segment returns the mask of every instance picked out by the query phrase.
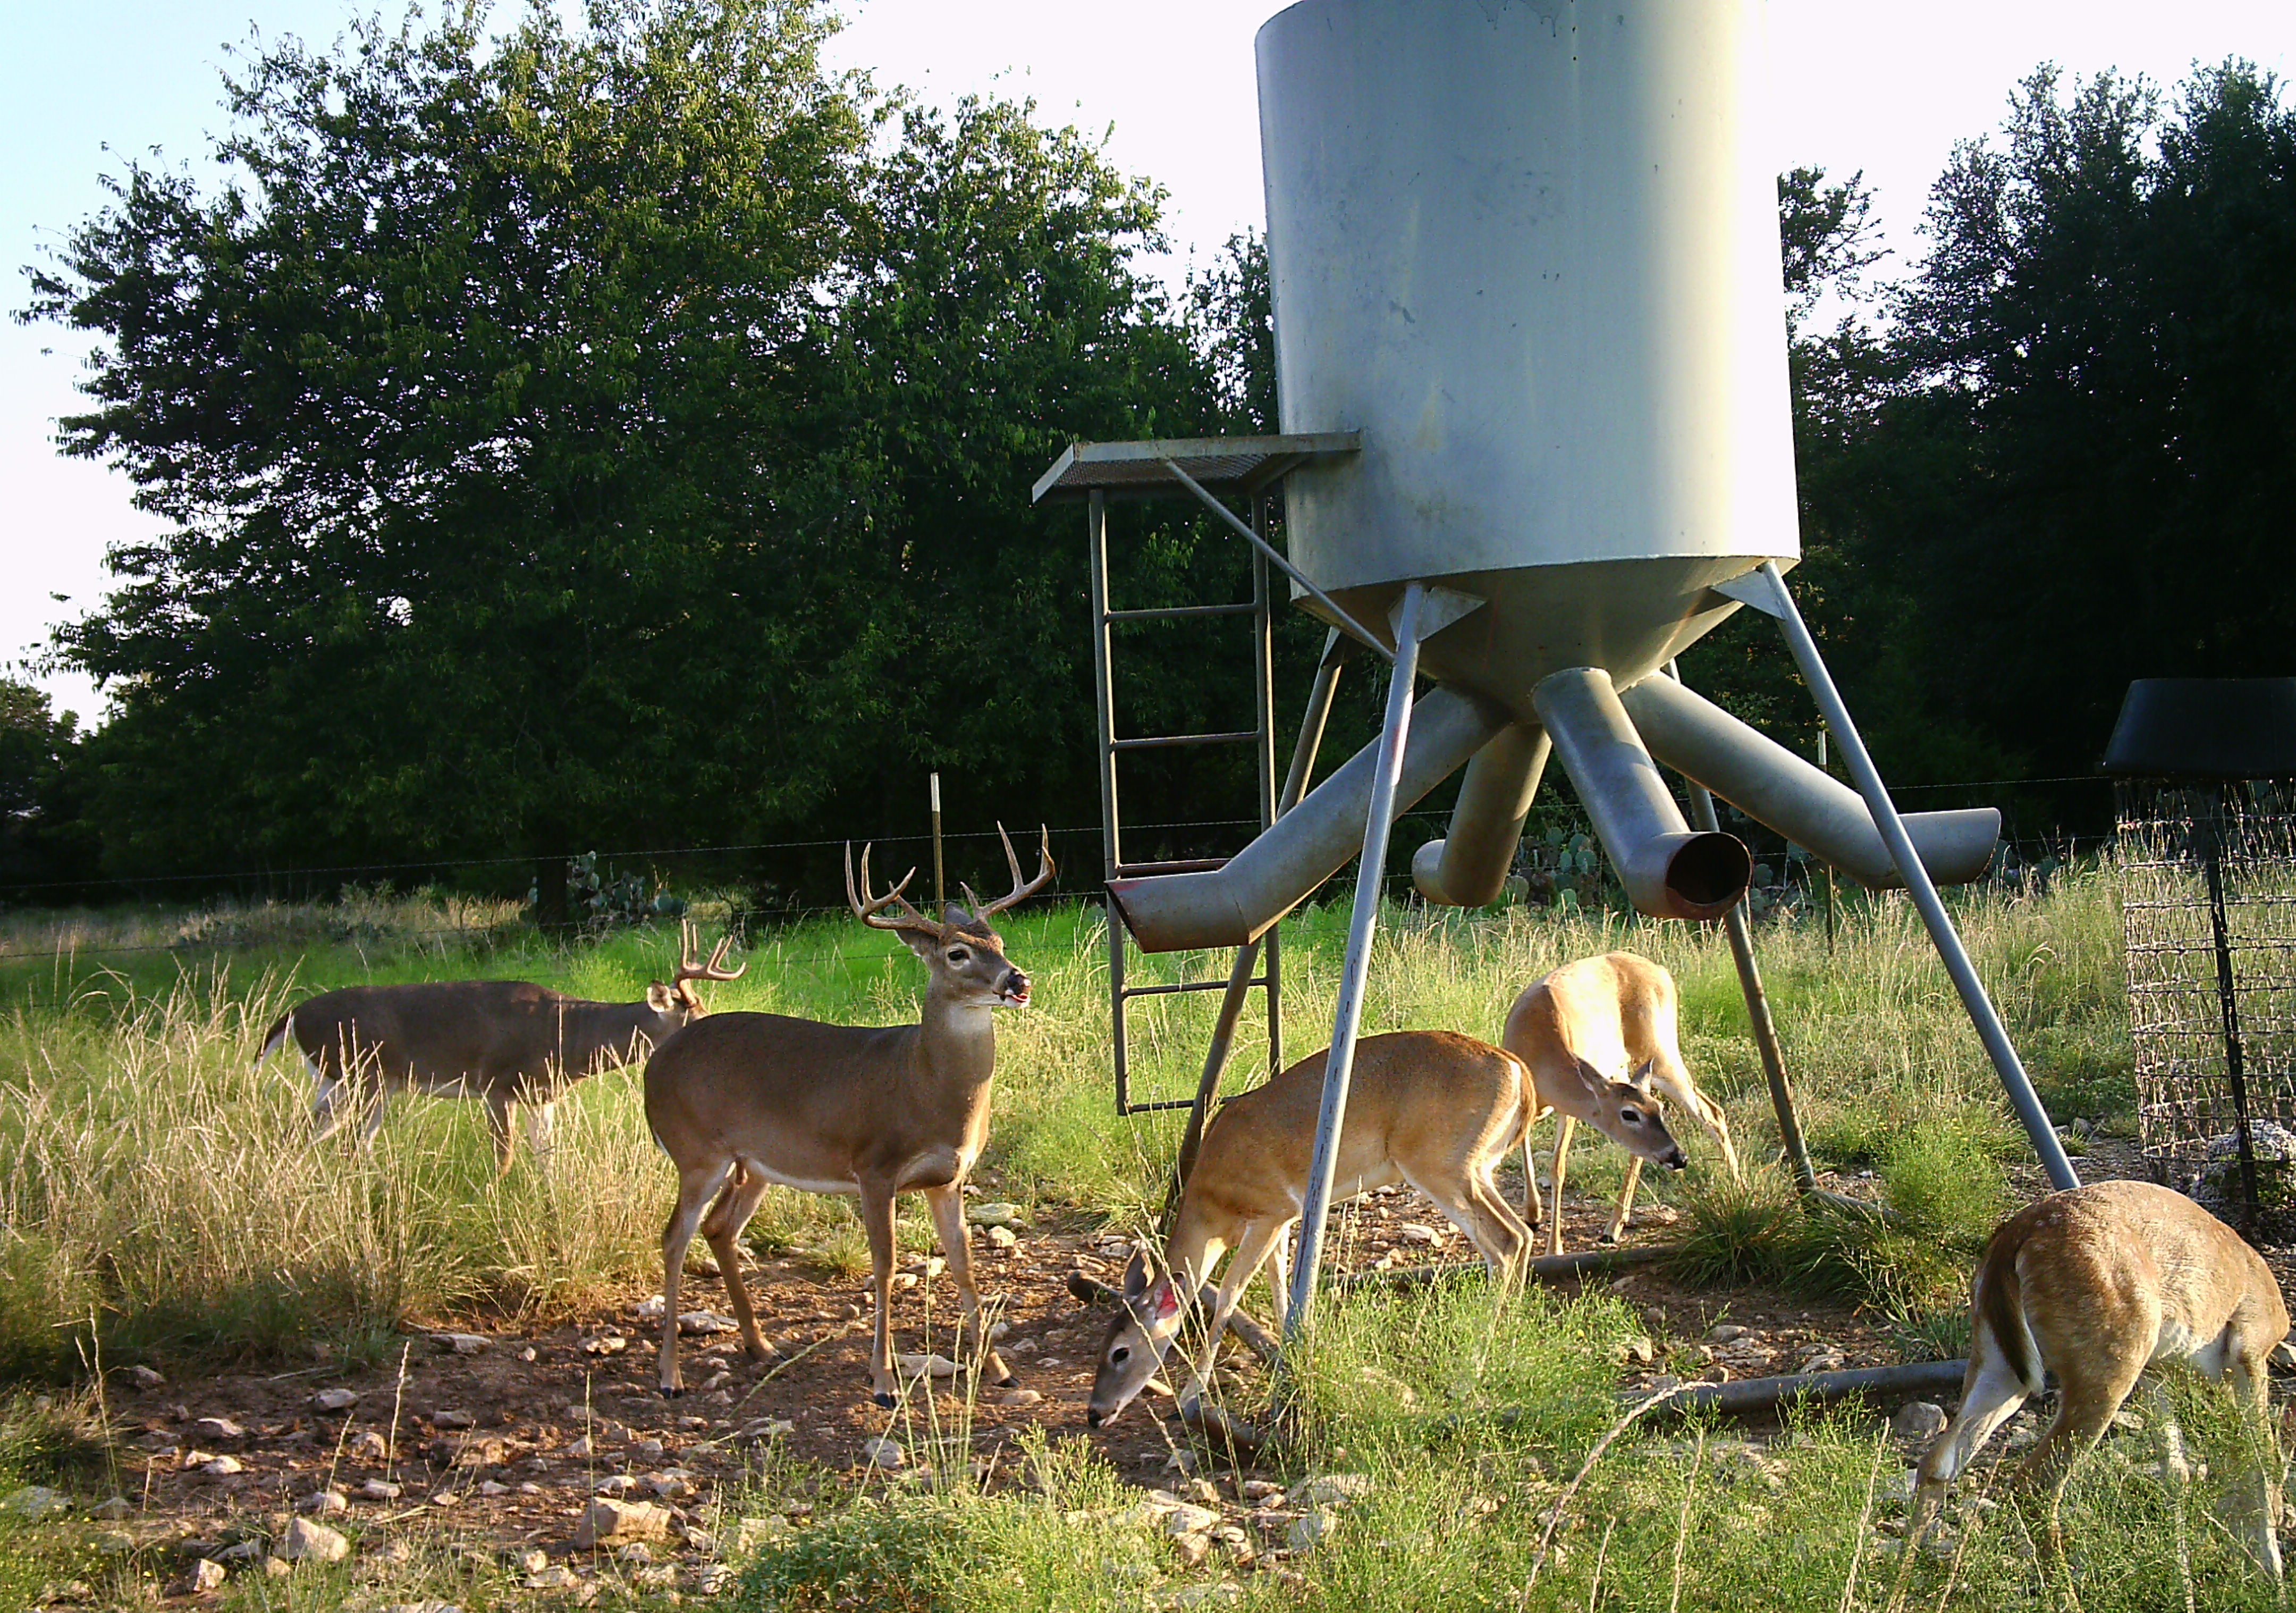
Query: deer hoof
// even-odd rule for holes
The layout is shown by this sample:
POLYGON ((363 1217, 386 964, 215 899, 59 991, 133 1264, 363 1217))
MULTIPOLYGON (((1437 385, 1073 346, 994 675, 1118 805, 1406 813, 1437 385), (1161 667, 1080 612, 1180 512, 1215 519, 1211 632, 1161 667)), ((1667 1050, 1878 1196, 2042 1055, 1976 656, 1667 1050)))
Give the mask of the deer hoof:
POLYGON ((1008 1372, 998 1380, 996 1387, 1002 1388, 1012 1388, 1019 1387, 1019 1382, 1016 1376, 1008 1372))
POLYGON ((874 1402, 880 1408, 890 1410, 897 1405, 896 1396, 889 1392, 880 1390, 875 1392, 873 1396, 874 1402))
POLYGON ((663 1385, 659 1391, 664 1399, 674 1399, 681 1397, 685 1392, 683 1385, 663 1385))

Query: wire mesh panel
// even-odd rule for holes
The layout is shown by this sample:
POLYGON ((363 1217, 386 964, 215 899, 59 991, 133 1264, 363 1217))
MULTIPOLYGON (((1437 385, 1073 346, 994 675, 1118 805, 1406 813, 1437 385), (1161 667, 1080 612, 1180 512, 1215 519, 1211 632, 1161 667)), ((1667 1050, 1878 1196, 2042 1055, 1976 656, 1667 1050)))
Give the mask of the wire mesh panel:
POLYGON ((2296 1242, 2296 781, 2283 778, 2191 781, 2134 778, 2118 786, 2118 852, 2142 1146, 2152 1172, 2261 1239, 2296 1242))

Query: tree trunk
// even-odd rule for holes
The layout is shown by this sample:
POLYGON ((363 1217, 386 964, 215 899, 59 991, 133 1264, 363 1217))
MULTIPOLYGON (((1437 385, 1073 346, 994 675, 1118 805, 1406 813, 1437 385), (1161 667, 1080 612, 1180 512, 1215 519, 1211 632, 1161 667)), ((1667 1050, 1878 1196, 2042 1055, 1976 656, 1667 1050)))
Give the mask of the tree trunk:
POLYGON ((541 857, 537 862, 537 898, 535 914, 537 928, 545 935, 563 934, 570 928, 568 901, 568 864, 563 854, 541 857))

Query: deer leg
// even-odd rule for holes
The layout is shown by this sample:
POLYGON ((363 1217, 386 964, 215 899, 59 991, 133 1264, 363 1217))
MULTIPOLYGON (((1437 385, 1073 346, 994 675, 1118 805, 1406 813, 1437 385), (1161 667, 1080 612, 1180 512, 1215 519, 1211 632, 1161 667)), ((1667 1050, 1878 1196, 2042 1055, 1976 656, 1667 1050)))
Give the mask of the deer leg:
MULTIPOLYGON (((2135 1353, 2085 1363, 2073 1373, 2061 1372, 2059 1412, 2017 1470, 2014 1482, 2045 1488, 2054 1508, 2076 1462, 2096 1444, 2137 1381, 2144 1362, 2142 1355, 2135 1353)), ((2069 1365, 2062 1354, 2054 1359, 2069 1365)))
POLYGON ((1630 1222, 1633 1204, 1644 1163, 1641 1156, 1630 1156, 1622 1189, 1611 1220, 1601 1240, 1606 1244, 1616 1244, 1630 1222))
POLYGON ((1959 1407, 1918 1463, 1915 1492, 1908 1515, 1908 1540, 1918 1539, 1936 1516, 1954 1480, 1999 1428, 2021 1406, 2030 1391, 2004 1355, 1989 1332, 1980 1329, 1974 1341, 1959 1407))
MULTIPOLYGON (((1208 1387, 1225 1329, 1251 1278, 1284 1239, 1292 1222, 1276 1220, 1248 1223, 1242 1230, 1217 1291, 1200 1355, 1190 1362, 1191 1382, 1179 1392, 1178 1402, 1182 1408, 1200 1401, 1208 1387)), ((1185 1273, 1192 1293, 1200 1279, 1197 1272, 1185 1273)))
POLYGON ((359 1089, 361 1109, 364 1120, 358 1140, 359 1147, 371 1148, 382 1126, 389 1097, 388 1091, 379 1088, 368 1089, 363 1084, 359 1089))
POLYGON ((1554 1208, 1548 1230, 1548 1255, 1560 1255, 1562 1252, 1562 1230, 1565 1183, 1569 1152, 1576 1125, 1575 1118, 1558 1113, 1556 1136, 1552 1161, 1550 1187, 1554 1208))
POLYGON ((895 1195, 890 1184, 864 1182, 860 1188, 860 1208, 871 1250, 874 1322, 870 1363, 872 1391, 877 1405, 890 1409, 897 1403, 897 1380, 892 1370, 890 1308, 895 1253, 895 1195))
POLYGON ((681 1169, 678 1200, 663 1234, 664 1290, 664 1331, 660 1347, 659 1387, 665 1397, 682 1394, 684 1387, 677 1357, 679 1294, 686 1251, 710 1202, 735 1167, 732 1159, 714 1160, 706 1165, 681 1169))
POLYGON ((314 1086, 312 1107, 315 1141, 325 1141, 343 1123, 347 1116, 344 1100, 348 1093, 355 1107, 357 1094, 356 1089, 348 1088, 345 1080, 340 1077, 332 1077, 315 1061, 311 1066, 314 1086))
POLYGON ((737 1160, 734 1178, 717 1200, 700 1228, 716 1255, 739 1327, 745 1353, 753 1360, 766 1360, 774 1354, 759 1333, 752 1304, 741 1272, 739 1237, 770 1183, 762 1173, 743 1169, 737 1160))
MULTIPOLYGON (((2280 1469, 2280 1457, 2271 1411, 2266 1350, 2242 1348, 2244 1341, 2235 1337, 2227 1351, 2220 1378, 2228 1383, 2255 1424, 2249 1436, 2255 1444, 2233 1494, 2243 1514, 2244 1541, 2259 1566, 2277 1583, 2283 1577, 2284 1567, 2276 1528, 2281 1500, 2276 1477, 2280 1469)), ((2166 1390, 2155 1385, 2156 1403, 2167 1406, 2166 1390)))
POLYGON ((489 1136, 495 1150, 498 1177, 507 1175, 514 1160, 516 1147, 512 1123, 519 1100, 512 1093, 496 1090, 487 1094, 485 1100, 489 1136))
POLYGON ((960 1357, 980 1352, 980 1371, 998 1387, 1013 1387, 1018 1383, 988 1337, 973 1275, 969 1239, 964 1217, 961 1186, 954 1184, 922 1189, 931 1214, 947 1263, 957 1287, 964 1332, 960 1338, 960 1357))
POLYGON ((1492 1279, 1505 1283, 1529 1239, 1528 1230, 1492 1189, 1489 1193, 1472 1170, 1459 1172, 1453 1181, 1447 1182, 1406 1170, 1404 1173, 1411 1185, 1427 1196, 1483 1255, 1492 1279))
POLYGON ((529 1103, 523 1118, 528 1147, 537 1166, 544 1164, 551 1153, 554 1131, 554 1102, 537 1101, 529 1103))
POLYGON ((1531 1133, 1533 1123, 1526 1123, 1521 1142, 1525 1183, 1522 1218, 1529 1228, 1537 1229, 1545 1216, 1536 1174, 1536 1162, 1531 1133))
POLYGON ((1294 1223, 1286 1224, 1275 1239, 1268 1256, 1273 1311, 1279 1319, 1287 1310, 1292 1282, 1292 1247, 1294 1223))

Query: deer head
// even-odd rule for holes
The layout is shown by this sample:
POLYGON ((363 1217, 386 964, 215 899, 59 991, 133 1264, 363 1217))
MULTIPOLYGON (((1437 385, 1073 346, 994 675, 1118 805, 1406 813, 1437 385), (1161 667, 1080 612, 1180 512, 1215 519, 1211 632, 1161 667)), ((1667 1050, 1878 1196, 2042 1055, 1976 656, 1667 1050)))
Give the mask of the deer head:
POLYGON ((1144 1247, 1136 1249, 1125 1274, 1120 1293, 1121 1311, 1112 1321, 1099 1352, 1095 1377, 1087 1403, 1087 1421, 1095 1428, 1117 1417, 1157 1373, 1180 1331, 1183 1304, 1170 1272, 1144 1247))
POLYGON ((700 960, 698 930, 690 920, 681 920, 681 961, 671 983, 653 983, 648 987, 647 1005, 653 1012, 675 1022, 674 1029, 708 1012, 693 983, 699 981, 731 981, 740 978, 746 971, 746 963, 729 970, 723 967, 734 941, 731 934, 721 939, 705 964, 700 960))
POLYGON ((1029 978, 1006 958, 1002 938, 988 921, 1048 885, 1054 875, 1047 830, 1040 827, 1040 867, 1034 878, 1024 878, 1014 850, 1000 822, 998 831, 1014 884, 1009 895, 985 903, 966 885, 962 885, 969 908, 951 903, 942 919, 930 918, 907 901, 904 893, 917 871, 914 868, 882 896, 870 892, 869 846, 864 845, 857 885, 849 842, 845 851, 848 901, 855 915, 870 926, 893 932, 923 960, 931 973, 931 994, 958 1007, 1027 1007, 1031 992, 1029 978))
POLYGON ((1635 1156, 1671 1171, 1681 1171, 1686 1167, 1686 1156, 1659 1109, 1652 1078, 1655 1060, 1646 1061, 1624 1081, 1611 1081, 1582 1058, 1576 1060, 1578 1074, 1591 1097, 1590 1123, 1635 1156))

